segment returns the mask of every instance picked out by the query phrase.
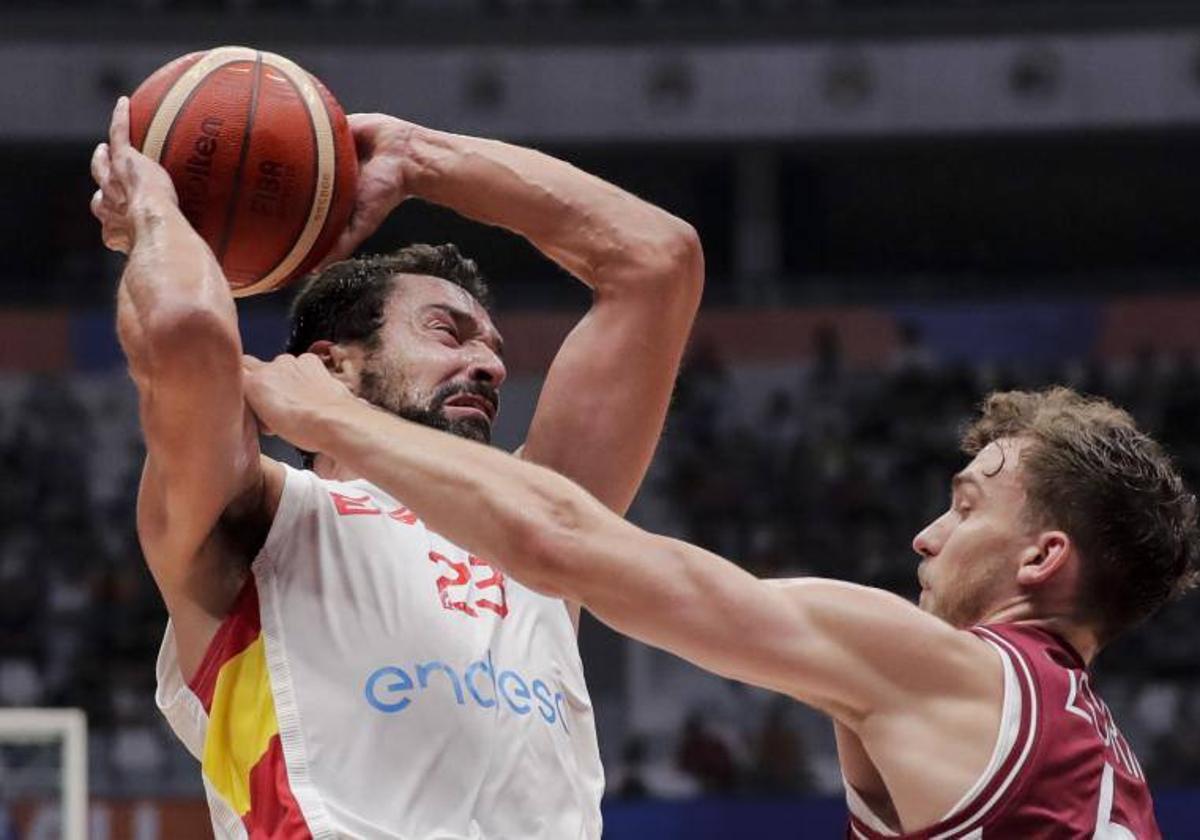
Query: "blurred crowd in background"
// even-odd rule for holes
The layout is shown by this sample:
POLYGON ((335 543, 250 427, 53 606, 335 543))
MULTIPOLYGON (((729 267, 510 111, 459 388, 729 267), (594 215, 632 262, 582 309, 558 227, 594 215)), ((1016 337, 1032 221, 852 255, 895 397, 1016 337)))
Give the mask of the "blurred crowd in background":
MULTIPOLYGON (((662 456, 666 475, 661 487, 690 539, 738 561, 759 577, 826 576, 882 587, 914 598, 917 592, 913 536, 949 506, 949 479, 967 460, 958 448, 959 436, 988 391, 1062 384, 1109 399, 1126 409, 1171 452, 1192 488, 1200 483, 1200 444, 1194 431, 1200 412, 1200 358, 1159 355, 1148 348, 1132 359, 1104 364, 1076 362, 1054 367, 1022 367, 943 365, 911 326, 884 370, 850 372, 843 362, 836 333, 822 330, 811 361, 769 383, 755 382, 753 390, 767 389, 755 414, 744 411, 747 384, 712 351, 697 347, 682 378, 662 456)), ((1180 735, 1200 725, 1200 638, 1193 630, 1200 618, 1200 597, 1181 600, 1104 652, 1096 664, 1097 684, 1157 785, 1200 784, 1200 744, 1180 735)), ((785 775, 793 787, 804 784, 803 757, 781 725, 777 706, 750 739, 761 746, 757 758, 732 776, 731 788, 752 789, 771 778, 783 751, 796 763, 785 775)))
MULTIPOLYGON (((876 370, 849 369, 833 328, 821 329, 808 359, 765 372, 729 365, 711 343, 694 345, 681 377, 667 431, 639 510, 646 526, 674 532, 734 560, 761 577, 828 576, 915 594, 914 533, 948 505, 948 478, 962 465, 957 436, 986 391, 1060 383, 1110 397, 1127 408, 1172 451, 1194 486, 1200 475, 1200 443, 1192 432, 1200 412, 1200 360, 1144 354, 1127 362, 1028 369, 943 364, 910 326, 887 364, 876 370)), ((0 461, 6 480, 0 487, 0 705, 65 705, 85 708, 92 730, 93 777, 100 793, 194 791, 198 779, 193 760, 174 744, 153 708, 153 666, 166 615, 138 551, 134 529, 135 486, 141 457, 133 391, 122 372, 100 376, 14 377, 3 380, 0 461)), ((794 703, 730 685, 724 690, 747 693, 728 711, 710 702, 712 677, 685 668, 674 695, 685 707, 674 732, 640 732, 604 722, 630 719, 629 696, 599 696, 612 796, 834 792, 838 785, 828 725, 794 703)), ((1200 597, 1178 603, 1100 657, 1097 683, 1156 785, 1200 784, 1200 742, 1175 734, 1200 729, 1200 636, 1189 630, 1200 622, 1200 597)), ((621 661, 624 640, 607 635, 599 658, 621 661)))
MULTIPOLYGON (((93 189, 86 163, 114 98, 171 55, 220 43, 250 43, 309 61, 350 110, 383 110, 437 127, 533 143, 684 217, 700 231, 706 258, 705 314, 728 309, 766 320, 785 307, 863 307, 888 336, 875 341, 834 322, 767 362, 730 352, 746 335, 699 335, 688 354, 658 456, 631 516, 638 524, 696 542, 765 577, 830 576, 916 596, 914 534, 948 505, 950 476, 963 465, 957 435, 987 391, 1061 383, 1114 399, 1168 448, 1194 487, 1200 486, 1200 358, 1134 345, 1144 337, 1194 349, 1200 241, 1195 235, 1195 196, 1200 190, 1200 36, 1195 3, 1178 0, 268 0, 30 0, 0 3, 0 102, 0 252, 0 706, 77 706, 88 712, 91 783, 95 796, 201 795, 197 762, 174 740, 154 707, 154 666, 167 615, 137 548, 134 504, 143 454, 135 396, 112 335, 112 288, 122 259, 102 249, 86 204, 93 189), (1120 297, 1160 295, 1124 341, 1120 297), (977 320, 968 316, 999 301, 1004 312, 977 320), (1184 325, 1166 325, 1179 298, 1184 325), (907 316, 925 306, 924 328, 907 316)), ((794 702, 713 676, 584 621, 580 639, 612 798, 841 794, 830 723, 794 702)), ((1157 788, 1200 786, 1200 594, 1175 604, 1099 657, 1095 682, 1157 788)), ((458 242, 489 274, 505 315, 583 309, 586 293, 521 240, 417 202, 405 202, 380 231, 372 250, 415 241, 458 242)), ((282 344, 282 296, 239 304, 249 352, 272 353, 282 344)), ((509 379, 505 416, 519 417, 537 388, 530 369, 509 379)), ((6 747, 0 744, 0 839, 2 827, 6 747)))

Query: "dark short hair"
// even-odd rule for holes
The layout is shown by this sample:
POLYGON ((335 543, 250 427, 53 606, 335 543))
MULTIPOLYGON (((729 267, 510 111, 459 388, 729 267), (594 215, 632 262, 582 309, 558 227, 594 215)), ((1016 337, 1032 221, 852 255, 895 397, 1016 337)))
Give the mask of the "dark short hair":
POLYGON ((1129 414, 1100 398, 1086 397, 1062 386, 1035 392, 1011 391, 990 394, 984 401, 981 416, 966 429, 962 442, 964 452, 973 456, 998 438, 1024 439, 1031 442, 1021 460, 1022 480, 1027 496, 1027 513, 1038 527, 1062 529, 1076 544, 1084 561, 1077 617, 1097 630, 1103 644, 1153 614, 1158 608, 1196 585, 1198 548, 1197 503, 1163 448, 1137 427, 1129 414))
POLYGON ((378 331, 384 320, 384 308, 399 275, 411 274, 437 277, 463 288, 488 310, 491 305, 490 292, 486 281, 474 261, 464 257, 455 245, 413 244, 389 254, 359 256, 332 264, 308 278, 292 302, 290 313, 291 327, 286 352, 293 354, 305 353, 315 341, 327 340, 339 343, 360 342, 373 350, 378 344, 378 331))

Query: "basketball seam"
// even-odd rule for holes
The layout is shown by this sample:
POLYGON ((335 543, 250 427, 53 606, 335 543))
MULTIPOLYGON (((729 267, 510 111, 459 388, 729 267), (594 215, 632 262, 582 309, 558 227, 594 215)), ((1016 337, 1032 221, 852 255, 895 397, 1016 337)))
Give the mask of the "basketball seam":
MULTIPOLYGON (((310 208, 317 197, 320 186, 321 170, 319 148, 319 142, 315 120, 315 115, 310 107, 309 112, 310 117, 309 121, 310 135, 315 153, 312 164, 312 187, 307 200, 310 208)), ((331 134, 333 126, 332 122, 319 91, 314 83, 313 87, 322 106, 322 111, 330 125, 331 134)), ((314 245, 328 222, 329 211, 332 207, 332 194, 330 203, 314 241, 314 245)), ((333 182, 336 187, 336 146, 333 148, 333 182)), ((297 268, 309 259, 311 247, 298 264, 297 268)), ((278 287, 284 278, 280 278, 271 288, 272 290, 278 287)), ((307 219, 300 235, 302 236, 309 223, 307 219)))
MULTIPOLYGON (((338 139, 333 117, 318 80, 286 57, 242 47, 220 47, 212 50, 181 75, 162 96, 148 126, 142 149, 156 147, 155 159, 162 162, 176 139, 179 118, 216 71, 233 63, 252 62, 257 71, 266 66, 278 72, 297 94, 308 118, 309 136, 313 144, 314 158, 309 171, 313 179, 308 192, 307 209, 287 251, 257 280, 241 287, 231 287, 232 295, 239 297, 277 289, 306 265, 316 244, 327 231, 335 199, 338 194, 338 139)), ((253 134, 252 119, 247 122, 232 189, 221 223, 217 260, 223 261, 235 236, 238 197, 242 192, 240 181, 248 159, 247 133, 253 134)), ((256 71, 255 86, 252 90, 251 115, 255 114, 263 82, 261 73, 256 71)))
MULTIPOLYGON (((305 206, 311 210, 312 203, 316 197, 320 178, 320 158, 316 128, 314 121, 314 115, 304 99, 304 93, 288 73, 282 73, 288 83, 296 92, 301 101, 305 103, 305 109, 308 116, 307 121, 312 142, 313 151, 311 177, 312 186, 305 206)), ((307 214, 301 220, 296 234, 291 241, 288 251, 281 257, 266 276, 270 276, 287 258, 297 243, 302 239, 310 221, 307 214)), ((287 277, 281 277, 262 290, 266 292, 275 291, 287 277)), ((307 259, 307 252, 302 259, 307 259)))
MULTIPOLYGON (((223 64, 214 68, 198 79, 181 103, 166 132, 156 161, 160 163, 166 158, 177 127, 180 121, 180 117, 185 111, 195 96, 197 96, 207 79, 227 65, 223 64)), ((143 141, 143 146, 149 138, 149 127, 147 128, 147 136, 143 141)))
MULTIPOLYGON (((194 63, 187 68, 174 80, 169 84, 165 85, 153 107, 149 112, 141 144, 138 147, 138 151, 143 151, 147 140, 149 139, 153 119, 163 105, 170 93, 191 67, 203 59, 203 54, 194 63)), ((164 138, 164 143, 163 148, 160 152, 160 161, 162 153, 166 147, 166 138, 164 138)))
MULTIPOLYGON (((307 120, 313 140, 313 187, 309 194, 308 207, 310 211, 297 222, 294 235, 288 240, 288 247, 259 279, 251 284, 233 289, 234 297, 252 294, 272 292, 282 284, 284 277, 278 278, 268 284, 264 282, 278 271, 279 267, 284 264, 294 249, 296 244, 301 240, 308 225, 312 200, 316 190, 319 177, 319 158, 311 109, 305 105, 307 120)), ((283 79, 296 93, 301 102, 304 102, 303 93, 287 73, 281 73, 283 79)), ((269 65, 274 69, 279 70, 273 65, 269 65)))
POLYGON ((336 182, 336 144, 333 125, 314 79, 308 73, 285 57, 270 53, 264 53, 265 63, 279 72, 297 91, 309 117, 308 123, 314 144, 314 174, 313 185, 309 194, 308 213, 291 248, 264 277, 252 285, 232 290, 235 297, 270 291, 278 287, 304 262, 327 222, 332 205, 331 200, 324 202, 324 210, 318 216, 314 215, 322 179, 324 161, 331 184, 336 182), (328 126, 328 132, 318 132, 317 122, 318 112, 313 103, 314 99, 321 103, 320 115, 324 117, 328 126), (301 253, 296 249, 306 238, 310 240, 306 249, 301 253), (328 144, 324 159, 322 155, 322 136, 328 144))
POLYGON ((162 161, 174 132, 179 116, 209 77, 218 70, 239 60, 247 60, 247 56, 239 52, 246 48, 230 47, 222 47, 210 51, 209 55, 203 57, 181 74, 163 95, 150 119, 142 145, 143 152, 151 139, 155 124, 158 120, 162 107, 174 92, 197 67, 208 61, 213 61, 218 52, 231 52, 227 60, 216 63, 192 82, 192 88, 186 95, 175 110, 164 134, 160 148, 154 159, 158 162, 162 161))
POLYGON ((226 208, 224 228, 216 256, 219 262, 223 263, 230 242, 237 213, 237 207, 242 189, 242 176, 251 145, 251 136, 257 109, 261 82, 262 56, 261 51, 256 51, 256 55, 249 108, 237 165, 233 177, 233 186, 226 208))
MULTIPOLYGON (((333 215, 333 211, 337 204, 339 196, 340 170, 336 140, 336 131, 334 115, 330 111, 328 99, 322 93, 323 86, 318 79, 312 76, 311 81, 316 89, 320 103, 330 126, 331 136, 334 136, 332 185, 327 213, 317 237, 318 240, 325 234, 333 215)), ((311 256, 311 252, 306 256, 306 260, 311 256)))

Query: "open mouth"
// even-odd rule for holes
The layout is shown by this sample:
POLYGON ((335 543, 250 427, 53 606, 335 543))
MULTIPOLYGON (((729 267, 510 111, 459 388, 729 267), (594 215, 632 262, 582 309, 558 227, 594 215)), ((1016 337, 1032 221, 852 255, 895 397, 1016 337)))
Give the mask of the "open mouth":
POLYGON ((482 415, 489 424, 494 421, 497 409, 495 403, 483 396, 468 393, 457 395, 447 400, 443 405, 447 408, 462 409, 469 413, 482 415))

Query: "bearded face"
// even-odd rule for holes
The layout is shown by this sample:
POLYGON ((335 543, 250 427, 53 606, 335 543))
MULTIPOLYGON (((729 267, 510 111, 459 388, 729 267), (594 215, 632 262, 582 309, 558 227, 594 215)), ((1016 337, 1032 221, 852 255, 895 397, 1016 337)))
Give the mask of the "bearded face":
POLYGON ((484 443, 490 443, 493 421, 499 407, 499 390, 488 382, 478 381, 446 382, 437 387, 431 395, 423 398, 406 387, 403 373, 399 371, 387 374, 381 369, 387 367, 379 362, 370 362, 363 370, 360 382, 359 396, 376 406, 405 419, 462 437, 484 443))
POLYGON ((489 443, 499 404, 499 389, 507 373, 500 357, 503 343, 487 312, 466 290, 444 280, 420 275, 404 275, 385 307, 384 319, 373 346, 363 358, 355 390, 360 397, 397 416, 480 442, 489 443))

